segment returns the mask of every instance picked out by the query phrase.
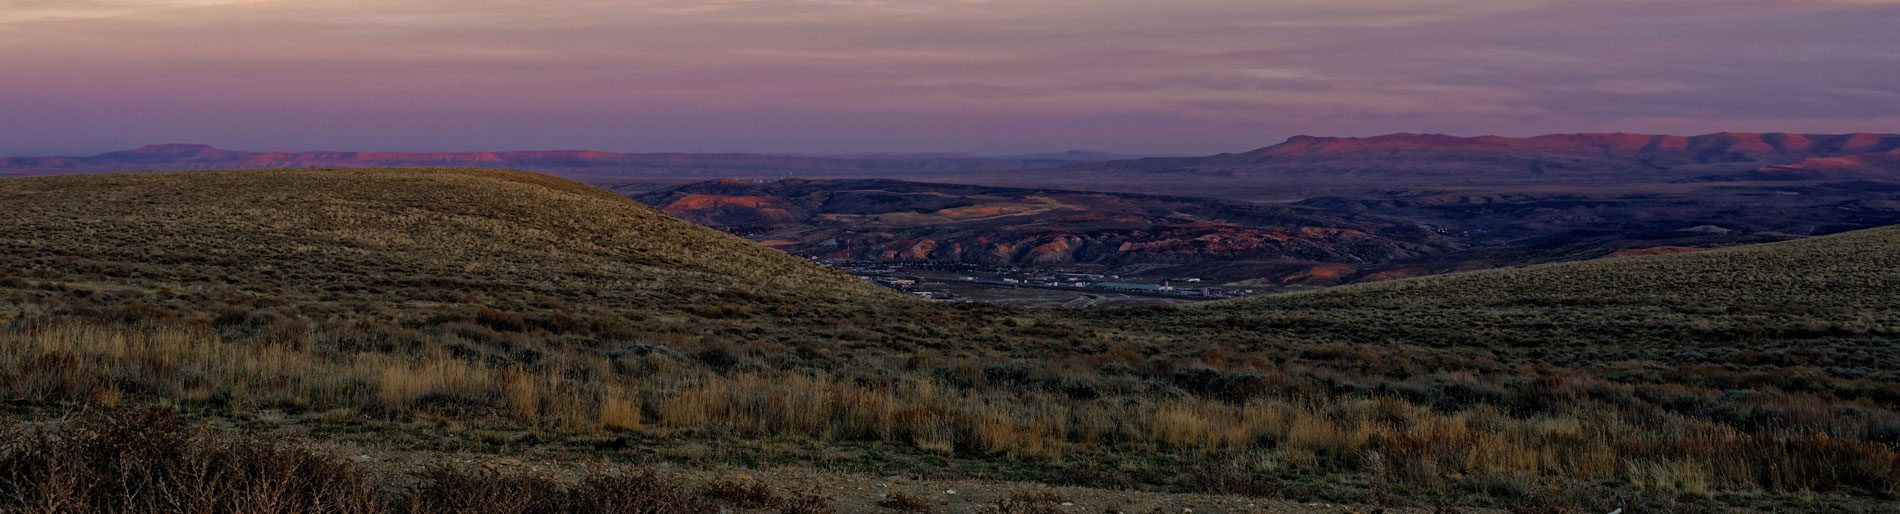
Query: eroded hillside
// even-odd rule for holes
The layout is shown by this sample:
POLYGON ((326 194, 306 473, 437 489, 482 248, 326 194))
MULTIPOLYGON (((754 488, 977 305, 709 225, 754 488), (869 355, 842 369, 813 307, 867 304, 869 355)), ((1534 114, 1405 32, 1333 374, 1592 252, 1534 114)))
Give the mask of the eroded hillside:
POLYGON ((636 199, 688 220, 742 234, 800 255, 867 261, 993 264, 1098 265, 1111 269, 1134 266, 1190 269, 1210 263, 1256 267, 1298 267, 1322 264, 1383 262, 1436 254, 1457 247, 1457 242, 1416 224, 1318 210, 1193 198, 873 180, 789 180, 768 182, 715 181, 691 184, 638 195, 636 199))

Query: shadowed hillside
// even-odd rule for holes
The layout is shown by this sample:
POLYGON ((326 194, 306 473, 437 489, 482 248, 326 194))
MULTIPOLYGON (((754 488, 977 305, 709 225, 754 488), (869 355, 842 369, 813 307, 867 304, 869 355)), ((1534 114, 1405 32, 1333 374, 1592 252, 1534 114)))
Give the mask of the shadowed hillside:
POLYGON ((745 235, 797 254, 827 258, 875 261, 1005 264, 1087 264, 1144 269, 1152 273, 1206 274, 1210 263, 1239 269, 1218 275, 1247 279, 1262 278, 1265 268, 1305 269, 1330 263, 1374 263, 1434 254, 1457 248, 1456 242, 1425 227, 1397 221, 1312 209, 1182 197, 875 180, 791 180, 768 182, 717 181, 689 184, 638 195, 636 199, 688 220, 745 235))
MULTIPOLYGON (((865 262, 1010 265, 1039 269, 1074 266, 1127 276, 1198 277, 1250 287, 1310 287, 1661 251, 1715 248, 1776 241, 1900 223, 1900 185, 1872 181, 1800 182, 1700 182, 1653 190, 1565 192, 1561 188, 1511 192, 1445 189, 1400 189, 1350 195, 1313 197, 1287 205, 1186 197, 879 180, 786 180, 774 181, 708 181, 631 194, 634 198, 674 215, 800 255, 865 262)), ((615 190, 637 191, 642 185, 623 185, 615 190)))
POLYGON ((1709 180, 1751 180, 1770 181, 1793 180, 1877 180, 1889 182, 1900 180, 1900 149, 1881 153, 1871 153, 1840 157, 1819 157, 1806 159, 1791 164, 1766 167, 1735 175, 1708 177, 1709 180))
MULTIPOLYGON (((8 417, 30 423, 121 404, 165 404, 233 435, 271 441, 290 433, 363 450, 339 469, 321 468, 348 495, 369 487, 405 491, 388 502, 438 505, 487 471, 418 473, 419 463, 495 463, 496 453, 573 463, 572 485, 528 484, 565 503, 602 471, 578 463, 785 466, 821 475, 1010 480, 1124 490, 1209 493, 1427 508, 1440 505, 1681 511, 1717 507, 1874 509, 1900 494, 1900 398, 1894 397, 1895 273, 1900 234, 1891 228, 1761 247, 1455 275, 1188 308, 1038 312, 917 301, 572 182, 516 172, 455 170, 305 170, 108 175, 0 180, 0 269, 0 396, 11 399, 8 417)), ((64 475, 44 473, 46 454, 14 448, 1 456, 0 497, 39 498, 64 475)), ((668 482, 643 493, 692 506, 685 493, 742 511, 782 510, 744 487, 678 488, 668 482)), ((861 511, 888 499, 857 483, 828 489, 861 511)), ((179 441, 178 459, 217 454, 219 436, 179 441)), ((66 468, 140 483, 110 467, 66 468)), ((7 440, 35 441, 35 434, 9 428, 7 440)), ((958 512, 978 505, 940 494, 958 512)), ((237 446, 235 451, 280 452, 280 446, 237 446)))

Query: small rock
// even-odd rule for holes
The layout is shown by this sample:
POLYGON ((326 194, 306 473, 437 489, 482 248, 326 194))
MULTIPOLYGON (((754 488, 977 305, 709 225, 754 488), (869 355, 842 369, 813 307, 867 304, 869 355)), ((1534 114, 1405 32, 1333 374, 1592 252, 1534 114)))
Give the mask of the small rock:
POLYGON ((945 491, 945 494, 952 495, 956 495, 957 491, 954 489, 950 489, 945 491))

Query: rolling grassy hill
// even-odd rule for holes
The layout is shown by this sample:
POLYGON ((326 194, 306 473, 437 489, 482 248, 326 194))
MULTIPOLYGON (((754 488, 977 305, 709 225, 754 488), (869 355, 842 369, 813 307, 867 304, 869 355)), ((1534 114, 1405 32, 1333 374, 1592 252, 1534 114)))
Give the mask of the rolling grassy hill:
MULTIPOLYGON (((1210 337, 1237 329, 1305 340, 1514 348, 1551 352, 1563 347, 1587 348, 1600 353, 1633 346, 1655 351, 1700 348, 1713 352, 1759 345, 1808 352, 1825 352, 1819 348, 1799 348, 1797 342, 1855 340, 1885 343, 1900 335, 1900 227, 1887 227, 1801 240, 1674 255, 1616 258, 1454 274, 1232 301, 1214 302, 1156 312, 1151 319, 1174 322, 1165 329, 1210 337)), ((1900 351, 1900 347, 1882 344, 1866 349, 1877 354, 1900 351)), ((1121 318, 1131 311, 1103 311, 1102 317, 1121 318)))
MULTIPOLYGON (((919 302, 573 182, 516 172, 402 169, 199 172, 0 180, 0 300, 0 395, 9 398, 8 423, 31 423, 115 405, 159 403, 263 441, 291 431, 447 463, 437 452, 528 453, 572 462, 777 464, 896 474, 1391 503, 1680 510, 1713 506, 1878 506, 1900 493, 1900 419, 1896 417, 1893 276, 1900 232, 1884 229, 1761 247, 1453 275, 1186 308, 1048 312, 919 302)), ((58 480, 22 443, 0 452, 4 510, 46 500, 58 480)), ((377 486, 424 499, 456 491, 460 475, 426 474, 377 486)))
POLYGON ((1296 357, 1283 360, 1337 370, 1358 368, 1406 378, 1398 383, 1343 377, 1326 381, 1335 389, 1378 390, 1428 404, 1488 403, 1521 406, 1543 402, 1540 396, 1595 400, 1719 420, 1732 425, 1763 429, 1811 428, 1846 437, 1900 444, 1900 397, 1892 387, 1900 377, 1900 227, 1886 227, 1808 239, 1684 254, 1618 258, 1453 274, 1163 309, 1076 311, 1071 314, 1094 323, 1110 323, 1188 348, 1214 340, 1241 347, 1267 347, 1296 357), (1542 385, 1524 380, 1541 374, 1542 385))
POLYGON ((889 344, 913 339, 886 329, 911 322, 926 304, 785 254, 690 224, 610 193, 560 179, 511 171, 414 169, 162 173, 32 178, 0 182, 0 200, 13 210, 0 221, 0 313, 47 312, 123 321, 208 325, 238 339, 264 338, 350 350, 411 350, 443 342, 458 352, 475 352, 501 359, 533 358, 533 352, 550 345, 611 346, 739 334, 761 341, 878 339, 889 344))

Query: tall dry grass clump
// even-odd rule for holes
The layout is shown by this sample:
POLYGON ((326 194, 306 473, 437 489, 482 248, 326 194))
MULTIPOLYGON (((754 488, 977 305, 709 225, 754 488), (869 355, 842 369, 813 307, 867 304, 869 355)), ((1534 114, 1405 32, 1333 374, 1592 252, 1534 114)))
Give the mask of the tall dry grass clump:
POLYGON ((719 511, 720 507, 692 494, 679 483, 650 472, 600 469, 568 481, 537 475, 438 465, 413 472, 413 484, 398 487, 365 467, 296 440, 252 437, 187 430, 170 409, 125 408, 87 411, 71 419, 45 425, 0 424, 0 512, 89 513, 116 512, 349 513, 493 513, 497 514, 612 513, 684 514, 719 511))
POLYGON ((1315 473, 1369 473, 1386 482, 1445 491, 1474 480, 1555 477, 1586 482, 1621 481, 1641 488, 1702 494, 1714 489, 1814 490, 1893 494, 1900 479, 1900 454, 1887 445, 1820 435, 1753 433, 1683 415, 1635 421, 1601 410, 1519 417, 1486 406, 1446 413, 1391 397, 1255 399, 1242 404, 1201 398, 1118 397, 1082 402, 1033 391, 953 388, 911 377, 878 382, 789 372, 742 372, 729 375, 687 366, 643 377, 603 376, 584 381, 438 356, 413 362, 380 355, 317 355, 280 346, 229 343, 211 334, 186 330, 127 330, 65 323, 0 334, 0 391, 12 397, 35 395, 83 404, 123 395, 234 409, 289 408, 318 413, 339 407, 398 417, 424 412, 477 416, 577 433, 618 430, 831 441, 868 440, 908 444, 925 451, 1036 460, 1097 453, 1187 452, 1202 455, 1258 454, 1264 463, 1315 473))
POLYGON ((65 513, 104 512, 300 512, 377 513, 394 510, 362 473, 341 463, 340 459, 288 443, 190 434, 183 429, 171 411, 129 409, 108 413, 92 412, 51 427, 12 425, 0 427, 0 511, 65 513))

